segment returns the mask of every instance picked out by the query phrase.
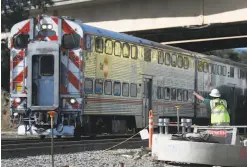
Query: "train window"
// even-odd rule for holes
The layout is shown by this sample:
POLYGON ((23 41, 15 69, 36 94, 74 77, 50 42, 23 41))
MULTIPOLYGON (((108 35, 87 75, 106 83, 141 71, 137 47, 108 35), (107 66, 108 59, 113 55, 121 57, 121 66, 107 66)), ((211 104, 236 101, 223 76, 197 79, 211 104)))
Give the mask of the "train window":
POLYGON ((212 67, 212 63, 208 63, 208 71, 211 75, 213 71, 212 67))
POLYGON ((128 58, 129 58, 130 54, 130 48, 129 44, 125 43, 123 45, 123 57, 128 58))
POLYGON ((207 92, 202 92, 204 98, 210 98, 207 96, 209 96, 207 92))
POLYGON ((203 63, 204 62, 200 61, 198 63, 198 71, 201 72, 203 71, 203 63))
POLYGON ((104 83, 104 89, 105 95, 112 95, 112 82, 108 80, 107 79, 104 83))
POLYGON ((165 53, 165 63, 166 65, 170 65, 171 58, 170 53, 165 53))
POLYGON ((240 79, 245 79, 245 73, 241 68, 239 71, 240 75, 239 76, 240 79))
POLYGON ((121 83, 117 81, 114 81, 113 88, 113 92, 114 96, 120 96, 121 94, 121 83))
POLYGON ((85 36, 86 41, 85 39, 84 43, 85 41, 85 47, 87 51, 91 51, 91 42, 92 38, 91 35, 87 34, 85 36))
POLYGON ((95 82, 95 94, 102 94, 103 92, 103 81, 100 79, 96 79, 95 82))
POLYGON ((223 76, 226 76, 227 72, 226 66, 223 66, 223 76))
POLYGON ((149 62, 151 61, 151 49, 147 48, 144 48, 144 61, 149 62))
POLYGON ((230 67, 230 77, 234 78, 234 67, 230 67))
POLYGON ((192 91, 188 91, 188 100, 191 102, 193 102, 194 96, 192 91))
POLYGON ((171 100, 174 100, 175 102, 176 98, 176 89, 175 88, 171 88, 171 100))
POLYGON ((177 64, 179 68, 182 68, 183 66, 183 57, 180 55, 179 54, 177 64))
POLYGON ((86 94, 92 94, 93 92, 93 80, 88 78, 86 78, 85 81, 84 90, 86 94))
POLYGON ((158 51, 158 64, 163 64, 164 60, 164 53, 162 51, 158 51))
POLYGON ((129 83, 123 83, 122 86, 122 95, 126 97, 130 96, 129 95, 129 83))
POLYGON ((45 55, 47 56, 42 56, 40 60, 40 75, 43 76, 53 76, 54 72, 54 59, 53 55, 45 55))
POLYGON ((161 95, 161 87, 157 87, 157 99, 160 99, 161 95))
POLYGON ((241 69, 242 73, 241 78, 244 79, 245 79, 245 72, 242 70, 241 69))
POLYGON ((164 98, 167 100, 171 99, 170 98, 170 93, 171 95, 170 90, 170 88, 166 87, 164 89, 164 98))
POLYGON ((48 36, 52 37, 50 36, 56 36, 56 32, 52 30, 42 30, 38 32, 38 36, 45 37, 50 37, 48 36))
POLYGON ((112 40, 108 39, 106 39, 105 42, 105 52, 106 54, 110 54, 111 55, 113 51, 113 47, 112 40))
POLYGON ((121 56, 121 43, 116 41, 114 44, 114 52, 115 56, 121 56))
POLYGON ((163 88, 162 87, 158 87, 157 90, 157 99, 163 99, 164 97, 163 95, 164 91, 163 93, 163 88))
POLYGON ((131 48, 131 58, 133 59, 137 59, 138 57, 138 51, 137 46, 132 45, 131 48))
POLYGON ((215 75, 218 75, 218 65, 216 64, 214 65, 215 71, 215 75))
POLYGON ((223 66, 220 66, 221 71, 220 69, 221 73, 219 74, 223 76, 224 72, 223 66))
POLYGON ((20 34, 15 37, 14 38, 13 42, 15 43, 13 43, 15 48, 19 49, 26 48, 28 44, 29 36, 29 34, 20 34))
POLYGON ((62 38, 62 47, 66 49, 72 49, 79 48, 80 46, 81 38, 79 34, 75 33, 71 33, 69 34, 64 34, 62 38))
POLYGON ((217 72, 217 65, 216 64, 212 64, 212 68, 213 74, 215 74, 216 76, 217 72))
POLYGON ((130 93, 131 97, 137 97, 137 84, 131 83, 130 88, 130 93))
POLYGON ((177 99, 178 101, 182 101, 183 92, 182 89, 177 89, 177 99))
POLYGON ((203 66, 203 70, 206 74, 208 71, 208 69, 209 67, 207 62, 204 62, 203 66))
POLYGON ((95 42, 95 48, 96 52, 103 53, 103 39, 100 37, 96 37, 95 42))
MULTIPOLYGON (((203 92, 199 91, 198 94, 201 96, 203 96, 203 92)), ((198 99, 197 100, 198 103, 202 103, 202 101, 198 99)))
POLYGON ((183 101, 188 101, 188 90, 184 90, 183 93, 183 101))
POLYGON ((188 69, 189 67, 189 58, 188 57, 184 57, 184 69, 188 69))
POLYGON ((171 59, 171 65, 174 67, 176 67, 177 63, 177 55, 174 53, 173 52, 171 59))
POLYGON ((220 65, 217 65, 217 75, 220 75, 221 74, 221 70, 220 65))

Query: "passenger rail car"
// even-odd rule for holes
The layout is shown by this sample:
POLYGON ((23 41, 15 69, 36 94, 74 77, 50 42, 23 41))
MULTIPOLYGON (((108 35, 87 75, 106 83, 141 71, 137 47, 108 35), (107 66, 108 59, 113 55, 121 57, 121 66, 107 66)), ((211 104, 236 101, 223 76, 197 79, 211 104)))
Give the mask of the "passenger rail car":
POLYGON ((154 113, 155 122, 161 117, 169 117, 173 121, 176 117, 175 105, 181 105, 180 116, 192 118, 198 124, 204 125, 209 123, 210 114, 204 104, 194 99, 193 94, 194 90, 207 97, 211 89, 218 88, 228 102, 232 117, 232 124, 246 124, 247 76, 247 66, 227 60, 220 59, 214 56, 208 56, 178 48, 165 45, 121 33, 118 33, 87 25, 77 20, 66 17, 57 17, 41 15, 18 23, 12 27, 9 45, 11 52, 10 74, 11 78, 10 84, 11 104, 11 123, 17 127, 20 135, 28 134, 44 136, 50 134, 50 123, 48 111, 55 110, 56 114, 54 123, 55 127, 54 133, 59 136, 64 135, 80 135, 104 133, 131 133, 148 125, 148 111, 152 109, 154 113))

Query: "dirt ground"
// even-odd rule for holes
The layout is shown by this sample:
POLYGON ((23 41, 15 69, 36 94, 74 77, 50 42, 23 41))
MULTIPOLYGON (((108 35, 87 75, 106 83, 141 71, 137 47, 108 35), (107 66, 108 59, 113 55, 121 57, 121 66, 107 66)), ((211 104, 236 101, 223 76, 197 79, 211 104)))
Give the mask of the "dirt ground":
POLYGON ((9 111, 9 93, 6 91, 2 90, 1 93, 1 130, 3 131, 7 131, 12 130, 9 127, 10 112, 9 111))

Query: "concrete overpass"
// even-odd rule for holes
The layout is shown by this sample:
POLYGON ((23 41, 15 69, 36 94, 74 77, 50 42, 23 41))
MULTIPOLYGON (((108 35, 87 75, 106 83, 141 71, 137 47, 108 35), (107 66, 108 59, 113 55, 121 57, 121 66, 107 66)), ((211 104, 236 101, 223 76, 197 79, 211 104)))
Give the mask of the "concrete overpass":
MULTIPOLYGON (((225 48, 242 47, 246 46, 247 42, 244 36, 247 35, 247 0, 164 0, 84 0, 54 0, 55 4, 53 7, 49 7, 47 14, 51 14, 56 13, 60 16, 70 16, 81 20, 87 24, 119 32, 123 32, 162 43, 163 42, 173 42, 173 45, 200 52, 220 48, 218 49, 225 48), (237 35, 237 38, 218 40, 209 40, 205 42, 186 42, 185 40, 203 39, 200 41, 205 41, 204 39, 224 37, 232 37, 237 35), (176 43, 176 41, 180 41, 180 43, 176 43)), ((35 15, 41 12, 39 10, 31 10, 31 15, 35 15)))
MULTIPOLYGON (((55 3, 54 7, 49 8, 49 13, 53 13, 54 9, 58 11, 59 15, 65 15, 74 17, 84 21, 86 23, 103 28, 120 32, 136 31, 178 27, 200 26, 202 25, 206 26, 217 23, 224 23, 246 21, 247 19, 246 15, 247 11, 247 1, 245 0, 193 0, 54 0, 55 3)), ((31 14, 36 14, 39 10, 33 10, 31 14)))
MULTIPOLYGON (((201 52, 214 49, 218 49, 238 47, 245 47, 247 43, 246 38, 242 36, 247 35, 247 0, 187 0, 107 0, 55 0, 55 5, 49 8, 48 14, 57 13, 61 16, 71 16, 81 20, 87 24, 119 32, 123 32, 162 43, 163 42, 169 42, 174 41, 172 45, 195 51, 201 52), (210 40, 203 42, 188 42, 188 40, 201 39, 204 41, 204 39, 224 37, 230 37, 237 36, 237 38, 226 39, 210 40), (181 41, 178 43, 175 41, 181 41)), ((32 15, 39 13, 39 10, 32 10, 32 15)))

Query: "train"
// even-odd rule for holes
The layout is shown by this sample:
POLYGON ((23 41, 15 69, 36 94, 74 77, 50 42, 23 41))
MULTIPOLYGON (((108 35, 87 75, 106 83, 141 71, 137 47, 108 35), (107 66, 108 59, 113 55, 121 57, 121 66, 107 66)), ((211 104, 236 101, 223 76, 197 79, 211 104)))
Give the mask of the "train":
POLYGON ((44 137, 51 134, 51 119, 48 111, 55 111, 53 133, 57 136, 75 136, 104 134, 132 134, 148 125, 148 114, 151 109, 154 115, 154 122, 158 122, 159 118, 170 118, 171 122, 176 122, 177 111, 175 106, 182 106, 179 110, 180 117, 191 118, 196 125, 210 125, 210 113, 208 107, 201 102, 194 98, 193 91, 198 92, 205 97, 209 97, 209 92, 214 88, 219 89, 223 97, 227 101, 231 118, 231 125, 247 125, 247 65, 221 58, 166 45, 122 33, 111 31, 88 25, 79 20, 66 16, 61 17, 45 15, 39 15, 15 24, 11 29, 8 44, 10 51, 10 100, 11 115, 10 122, 12 127, 17 129, 19 135, 31 135, 44 137))

